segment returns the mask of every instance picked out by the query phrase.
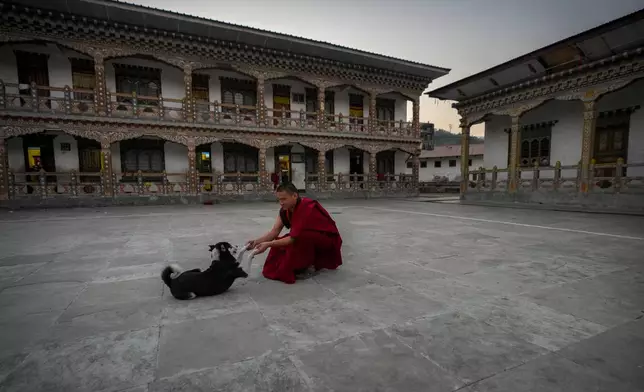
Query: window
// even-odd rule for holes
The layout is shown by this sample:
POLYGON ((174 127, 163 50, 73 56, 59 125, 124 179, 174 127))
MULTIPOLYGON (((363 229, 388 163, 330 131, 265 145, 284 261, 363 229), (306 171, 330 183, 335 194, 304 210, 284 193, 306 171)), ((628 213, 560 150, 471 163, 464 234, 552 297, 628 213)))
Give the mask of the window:
POLYGON ((383 151, 378 153, 376 157, 377 171, 378 174, 395 174, 395 151, 390 150, 388 151, 383 151))
POLYGON ((258 152, 255 148, 237 143, 224 143, 224 173, 258 173, 258 152))
POLYGON ((390 99, 376 98, 376 119, 383 121, 395 121, 395 100, 390 99))
POLYGON ((192 74, 192 91, 194 99, 198 102, 201 101, 209 101, 209 75, 199 74, 192 74))
POLYGON ((406 162, 406 167, 408 168, 412 168, 413 166, 413 162, 409 161, 406 162))
POLYGON ((74 92, 72 97, 76 100, 93 101, 94 96, 93 91, 95 88, 96 81, 94 63, 92 60, 75 58, 70 58, 72 70, 72 77, 73 89, 86 90, 93 90, 90 92, 74 92))
MULTIPOLYGON (((123 173, 128 175, 124 175, 124 181, 137 181, 136 172, 140 170, 144 173, 152 173, 159 174, 165 170, 164 151, 164 140, 140 139, 133 139, 131 140, 125 140, 120 143, 121 155, 121 168, 123 173)), ((162 177, 146 177, 147 180, 154 181, 160 181, 162 177)))
MULTIPOLYGON (((308 113, 307 118, 315 118, 316 114, 312 113, 317 113, 319 109, 318 105, 317 94, 317 90, 312 88, 307 88, 305 91, 306 107, 305 111, 308 113)), ((325 91, 325 113, 330 115, 334 115, 334 106, 335 96, 333 91, 325 91)), ((333 117, 329 116, 328 121, 333 121, 333 117)))
POLYGON ((256 82, 249 80, 243 80, 231 78, 221 77, 221 88, 222 104, 227 105, 256 106, 257 100, 256 82))
MULTIPOLYGON (((536 163, 541 166, 550 166, 550 151, 551 131, 552 125, 556 122, 543 123, 525 126, 521 129, 519 149, 518 164, 523 167, 531 167, 536 163)), ((508 138, 508 166, 510 166, 510 157, 512 149, 512 139, 510 130, 507 128, 508 138)))
MULTIPOLYGON (((156 68, 118 64, 114 64, 117 94, 127 94, 127 97, 117 97, 117 101, 131 103, 132 101, 131 95, 136 92, 137 98, 137 103, 143 105, 158 105, 158 97, 161 96, 161 70, 156 68), (146 97, 149 99, 143 99, 140 97, 146 97)), ((125 109, 124 107, 119 107, 119 111, 125 109)))
POLYGON ((305 102, 305 95, 302 93, 292 93, 292 97, 293 103, 304 104, 305 102))
MULTIPOLYGON (((29 85, 33 82, 38 86, 49 86, 48 55, 37 53, 28 52, 16 50, 14 53, 16 58, 16 62, 18 75, 18 84, 27 86, 26 90, 21 88, 23 87, 19 85, 21 95, 28 95, 32 92, 29 85)), ((49 89, 38 90, 39 97, 47 97, 51 94, 49 89)), ((20 101, 21 106, 27 103, 21 96, 20 101)), ((45 104, 49 107, 51 103, 48 99, 45 104)))
POLYGON ((468 162, 468 166, 470 166, 471 168, 472 164, 472 159, 469 159, 468 162))
POLYGON ((456 165, 456 160, 449 160, 449 167, 455 167, 456 165))
POLYGON ((441 162, 440 160, 436 160, 435 162, 434 160, 434 167, 437 168, 441 168, 441 162))
POLYGON ((420 167, 423 168, 427 168, 427 161, 425 160, 421 161, 420 162, 420 167))

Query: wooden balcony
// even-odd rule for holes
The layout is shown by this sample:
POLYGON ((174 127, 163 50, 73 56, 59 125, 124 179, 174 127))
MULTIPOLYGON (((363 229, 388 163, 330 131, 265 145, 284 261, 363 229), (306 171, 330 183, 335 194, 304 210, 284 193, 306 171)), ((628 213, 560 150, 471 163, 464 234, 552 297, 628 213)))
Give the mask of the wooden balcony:
POLYGON ((372 122, 369 117, 352 117, 341 114, 327 114, 321 115, 317 112, 280 110, 262 107, 260 113, 257 106, 232 105, 224 103, 193 100, 190 106, 182 99, 173 99, 108 92, 106 96, 106 107, 100 110, 94 90, 59 87, 28 85, 0 82, 0 112, 25 113, 39 113, 56 116, 102 117, 172 123, 193 123, 205 125, 211 125, 215 128, 257 128, 281 130, 295 130, 397 138, 404 139, 417 139, 412 122, 376 120, 372 122))

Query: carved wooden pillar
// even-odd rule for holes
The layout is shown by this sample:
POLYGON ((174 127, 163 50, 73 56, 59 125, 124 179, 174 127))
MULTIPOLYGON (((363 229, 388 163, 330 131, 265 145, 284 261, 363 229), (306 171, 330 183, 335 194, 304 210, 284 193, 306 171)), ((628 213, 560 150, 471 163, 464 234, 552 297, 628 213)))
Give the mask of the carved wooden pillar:
MULTIPOLYGON (((371 134, 375 134, 377 129, 378 124, 377 123, 377 111, 376 107, 377 99, 377 95, 374 91, 370 93, 369 117, 369 133, 371 134)), ((387 129, 389 129, 388 126, 387 129)))
POLYGON ((3 135, 0 135, 0 200, 7 200, 9 197, 9 188, 8 190, 9 183, 8 178, 9 174, 8 161, 8 155, 6 143, 3 135))
POLYGON ((271 186, 271 182, 268 177, 268 173, 266 167, 266 161, 267 149, 265 146, 261 146, 258 153, 259 167, 259 186, 261 191, 269 192, 272 190, 271 186))
POLYGON ((188 178, 187 178, 189 194, 196 195, 198 194, 199 183, 198 176, 196 168, 196 143, 194 137, 188 137, 187 141, 188 153, 188 178))
POLYGON ((318 88, 317 92, 318 98, 317 96, 318 104, 318 128, 322 130, 326 128, 325 111, 325 107, 326 89, 324 85, 318 85, 317 88, 318 88))
POLYGON ((104 137, 101 141, 101 156, 103 164, 102 177, 103 175, 103 192, 104 196, 112 197, 115 195, 114 188, 116 185, 113 180, 113 171, 111 153, 111 141, 104 137))
POLYGON ((257 112, 256 116, 259 126, 261 127, 265 126, 265 109, 264 111, 265 103, 264 99, 265 89, 265 75, 262 73, 260 73, 257 78, 257 101, 256 108, 257 112))
POLYGON ((370 151, 369 152, 369 172, 370 186, 371 190, 376 188, 377 180, 377 152, 374 150, 370 151))
POLYGON ((413 101, 413 116, 412 121, 413 137, 416 138, 420 138, 420 98, 421 97, 417 98, 413 101))
POLYGON ((520 175, 518 168, 520 159, 521 137, 521 131, 519 123, 520 121, 520 114, 513 114, 511 117, 510 152, 510 160, 508 170, 508 188, 509 192, 513 193, 517 191, 519 180, 518 176, 520 175))
POLYGON ((587 193, 590 188, 591 175, 590 168, 594 146, 596 121, 597 117, 596 103, 595 99, 590 101, 584 101, 584 121, 582 137, 581 166, 581 182, 580 191, 583 193, 587 193))
POLYGON ((412 162, 412 177, 414 192, 418 192, 419 190, 419 186, 420 180, 419 182, 420 160, 420 152, 417 152, 417 153, 413 155, 412 162))
POLYGON ((323 192, 326 188, 326 151, 322 150, 318 150, 318 157, 317 161, 318 167, 318 190, 323 192))
POLYGON ((470 124, 466 123, 465 121, 461 121, 461 176, 460 191, 462 196, 467 192, 469 185, 469 156, 470 128, 470 124))
POLYGON ((194 114, 193 99, 192 78, 192 74, 193 70, 191 65, 185 65, 184 68, 184 83, 185 95, 183 107, 184 111, 184 117, 186 121, 190 122, 194 122, 194 114))
POLYGON ((97 112, 99 116, 106 116, 109 111, 106 105, 111 104, 107 100, 107 94, 105 70, 105 62, 103 54, 97 54, 94 56, 95 78, 95 84, 94 101, 97 112))

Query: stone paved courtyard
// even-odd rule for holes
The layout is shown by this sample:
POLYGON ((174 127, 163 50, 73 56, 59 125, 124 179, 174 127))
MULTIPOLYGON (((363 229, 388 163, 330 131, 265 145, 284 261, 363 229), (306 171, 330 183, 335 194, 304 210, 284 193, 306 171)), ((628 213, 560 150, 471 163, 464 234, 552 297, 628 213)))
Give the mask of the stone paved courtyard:
POLYGON ((276 204, 247 204, 0 212, 0 391, 227 391, 365 391, 456 391, 475 392, 566 391, 644 391, 644 231, 644 218, 495 208, 392 200, 326 202, 344 237, 345 266, 290 285, 264 280, 260 272, 265 255, 256 259, 250 279, 239 282, 225 295, 182 303, 172 298, 159 279, 160 270, 170 260, 188 267, 208 266, 207 245, 221 239, 239 243, 267 231, 276 216, 276 204))

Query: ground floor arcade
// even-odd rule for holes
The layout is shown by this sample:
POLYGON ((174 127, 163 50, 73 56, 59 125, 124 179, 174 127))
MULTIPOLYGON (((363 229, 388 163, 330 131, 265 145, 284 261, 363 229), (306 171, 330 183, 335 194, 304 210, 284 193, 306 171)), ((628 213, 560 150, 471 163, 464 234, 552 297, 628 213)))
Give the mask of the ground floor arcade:
POLYGON ((266 140, 237 138, 194 137, 194 145, 181 136, 173 135, 121 137, 107 144, 59 129, 22 134, 4 139, 3 147, 7 166, 6 175, 7 199, 42 198, 62 196, 177 195, 249 195, 269 194, 279 182, 292 181, 302 192, 319 193, 362 192, 372 190, 414 190, 413 161, 412 148, 402 149, 389 145, 354 143, 349 142, 326 145, 307 142, 299 142, 295 139, 266 140))
MULTIPOLYGON (((464 170, 461 190, 464 199, 477 201, 514 201, 562 204, 584 204, 589 206, 644 209, 644 110, 640 110, 644 103, 644 79, 632 79, 529 103, 521 107, 478 114, 481 121, 485 123, 485 153, 483 166, 464 170)), ((464 123, 463 143, 468 144, 469 128, 475 121, 464 123)))

